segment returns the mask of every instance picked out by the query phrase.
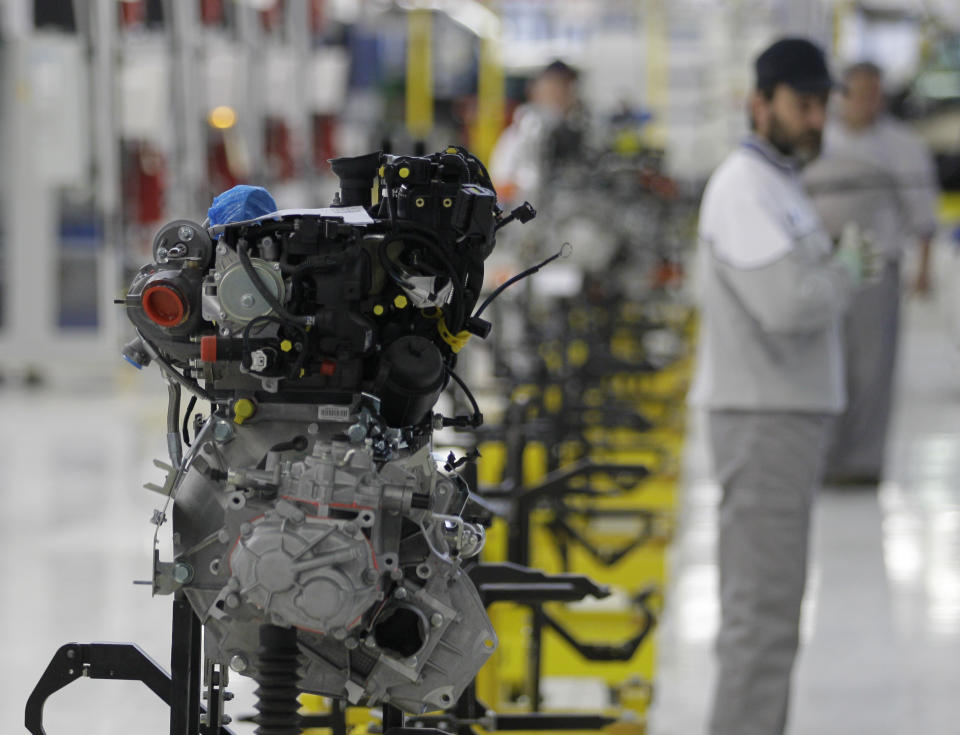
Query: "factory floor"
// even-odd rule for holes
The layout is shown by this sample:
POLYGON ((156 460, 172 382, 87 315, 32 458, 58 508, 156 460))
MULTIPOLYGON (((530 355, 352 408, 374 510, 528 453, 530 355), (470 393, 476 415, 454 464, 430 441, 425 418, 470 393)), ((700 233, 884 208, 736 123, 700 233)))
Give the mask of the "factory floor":
MULTIPOLYGON (((805 645, 797 670, 791 734, 808 735, 945 735, 957 732, 956 699, 960 686, 960 351, 954 345, 941 308, 934 303, 910 302, 905 312, 897 407, 891 439, 888 477, 879 490, 825 490, 817 506, 811 580, 804 623, 805 645)), ((165 667, 169 661, 170 597, 150 599, 149 588, 131 584, 149 577, 153 528, 148 521, 162 498, 141 488, 144 482, 163 480, 151 460, 165 455, 163 431, 164 391, 154 370, 135 375, 131 369, 122 389, 100 383, 73 390, 22 391, 11 385, 0 387, 0 446, 5 447, 0 465, 0 579, 4 584, 0 614, 2 645, 0 733, 23 733, 23 703, 55 650, 66 641, 135 641, 165 667)), ((652 735, 702 735, 713 678, 712 641, 717 621, 713 520, 718 492, 707 476, 704 442, 695 422, 689 450, 684 515, 673 558, 673 585, 660 634, 660 667, 652 735)), ((48 735, 168 734, 163 705, 139 684, 81 680, 52 698, 46 710, 48 735)), ((251 712, 252 681, 238 677, 230 688, 239 693, 229 710, 235 715, 251 712)), ((239 725, 237 732, 252 732, 252 725, 239 725)))
MULTIPOLYGON (((803 649, 796 665, 789 735, 913 735, 951 735, 957 732, 957 693, 960 689, 960 355, 940 304, 935 302, 910 300, 904 312, 896 402, 884 481, 878 488, 824 488, 816 504, 809 581, 803 616, 803 649)), ((659 680, 649 735, 700 735, 706 731, 714 679, 713 640, 718 622, 715 516, 720 490, 709 476, 709 460, 700 420, 694 420, 688 448, 685 497, 680 531, 673 550, 673 582, 660 632, 659 680)))

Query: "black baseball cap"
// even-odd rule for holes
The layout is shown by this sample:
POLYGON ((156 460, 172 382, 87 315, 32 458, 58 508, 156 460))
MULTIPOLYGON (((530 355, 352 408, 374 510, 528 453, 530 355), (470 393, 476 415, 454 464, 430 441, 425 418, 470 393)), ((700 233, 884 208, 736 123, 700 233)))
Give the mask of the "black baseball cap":
POLYGON ((560 59, 556 59, 542 69, 538 76, 554 75, 564 77, 570 81, 575 81, 579 78, 579 73, 576 69, 560 59))
POLYGON ((829 72, 823 51, 815 44, 805 38, 784 38, 775 42, 758 56, 755 63, 757 89, 773 89, 778 83, 784 83, 801 92, 827 92, 836 85, 829 72))

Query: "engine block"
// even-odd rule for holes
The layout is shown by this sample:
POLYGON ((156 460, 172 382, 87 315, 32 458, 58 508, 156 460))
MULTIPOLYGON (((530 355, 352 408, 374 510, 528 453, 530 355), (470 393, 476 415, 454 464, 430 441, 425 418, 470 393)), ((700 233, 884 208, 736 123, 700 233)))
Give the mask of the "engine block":
POLYGON ((483 165, 463 148, 451 147, 440 153, 421 157, 374 154, 331 162, 342 186, 333 207, 316 210, 262 212, 240 221, 196 223, 181 219, 162 227, 154 242, 153 259, 135 274, 123 303, 138 335, 124 349, 124 357, 139 367, 157 361, 169 385, 168 440, 172 465, 162 491, 172 503, 174 561, 154 560, 154 592, 184 595, 204 626, 207 658, 263 682, 273 676, 263 661, 290 660, 288 641, 300 653, 294 678, 299 689, 370 705, 388 703, 414 713, 451 706, 497 646, 497 638, 463 563, 483 549, 484 527, 463 516, 470 492, 452 467, 440 468, 432 453, 432 431, 441 426, 474 427, 482 421, 478 406, 454 371, 460 350, 472 335, 485 336, 491 326, 473 312, 483 281, 483 262, 493 249, 496 230, 508 221, 533 217, 530 205, 504 218, 483 165), (432 412, 440 393, 452 378, 469 396, 474 415, 447 417, 432 412), (211 404, 207 420, 193 422, 193 441, 187 452, 193 400, 180 426, 182 388, 211 404), (257 647, 279 631, 284 647, 265 659, 257 647))

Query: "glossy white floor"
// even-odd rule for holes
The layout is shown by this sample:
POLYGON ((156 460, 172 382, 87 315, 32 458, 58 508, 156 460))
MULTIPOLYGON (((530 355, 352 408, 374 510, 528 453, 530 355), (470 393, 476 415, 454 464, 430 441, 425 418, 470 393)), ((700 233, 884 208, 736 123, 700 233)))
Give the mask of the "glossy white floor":
MULTIPOLYGON (((946 735, 958 732, 960 677, 960 354, 949 331, 943 305, 929 302, 909 302, 905 311, 898 380, 898 391, 885 480, 879 489, 824 489, 816 506, 810 582, 805 603, 803 630, 805 642, 795 673, 790 735, 913 735, 946 735)), ((719 491, 708 476, 705 442, 696 426, 688 454, 687 488, 681 530, 675 549, 674 582, 661 632, 662 658, 651 735, 700 735, 705 732, 714 678, 712 647, 718 619, 714 521, 719 491)))
MULTIPOLYGON (((795 735, 944 735, 956 733, 960 674, 960 360, 937 305, 914 303, 906 310, 898 406, 892 438, 889 477, 879 492, 825 491, 818 504, 812 578, 805 625, 806 643, 797 674, 791 733, 795 735)), ((140 486, 161 478, 150 459, 164 456, 163 425, 164 393, 155 372, 132 376, 123 390, 93 386, 76 391, 22 392, 9 386, 0 388, 0 498, 0 580, 3 584, 0 624, 2 648, 0 734, 23 732, 23 703, 57 646, 69 641, 135 641, 165 667, 169 661, 170 598, 151 598, 147 589, 130 583, 148 577, 152 542, 151 513, 160 500, 140 486)), ((676 546, 675 583, 661 633, 661 672, 654 730, 657 735, 701 735, 712 682, 711 641, 717 621, 712 523, 717 491, 706 477, 702 438, 693 436, 683 526, 676 546)), ((47 714, 47 735, 167 735, 164 707, 139 684, 81 680, 51 698, 47 714)), ((237 677, 232 714, 250 713, 251 681, 237 677)))

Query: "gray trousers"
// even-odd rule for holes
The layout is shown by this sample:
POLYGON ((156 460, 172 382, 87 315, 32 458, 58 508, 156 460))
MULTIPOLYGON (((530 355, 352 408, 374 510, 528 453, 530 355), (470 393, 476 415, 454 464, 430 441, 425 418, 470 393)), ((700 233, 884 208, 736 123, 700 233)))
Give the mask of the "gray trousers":
POLYGON ((883 469, 887 432, 891 410, 895 362, 899 329, 900 287, 899 266, 891 262, 885 268, 879 281, 861 286, 856 293, 845 318, 844 329, 846 373, 848 399, 846 411, 837 419, 826 465, 826 478, 848 479, 880 477, 883 469))
POLYGON ((792 668, 799 643, 799 619, 806 578, 809 527, 812 503, 819 482, 832 419, 822 414, 716 411, 709 414, 709 430, 717 478, 723 490, 719 513, 719 559, 721 622, 717 640, 718 676, 710 725, 710 735, 781 735, 786 722, 792 668))

